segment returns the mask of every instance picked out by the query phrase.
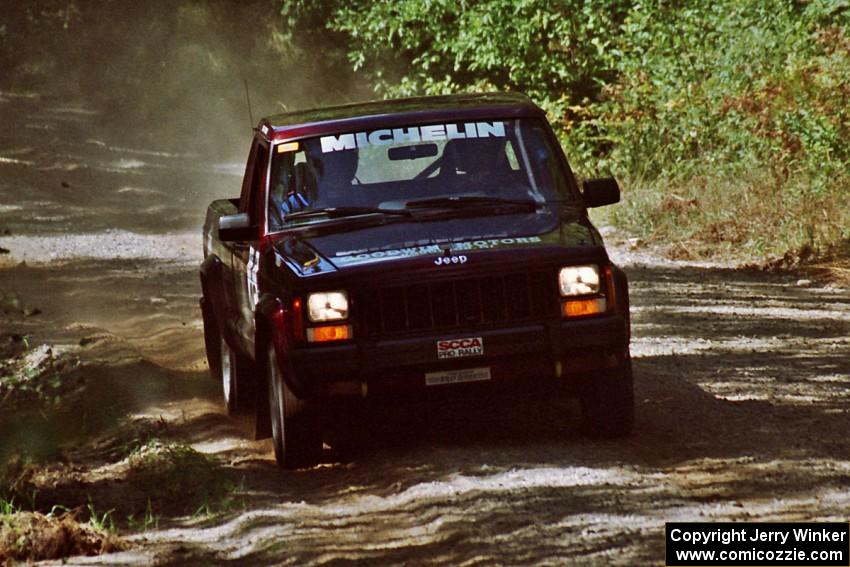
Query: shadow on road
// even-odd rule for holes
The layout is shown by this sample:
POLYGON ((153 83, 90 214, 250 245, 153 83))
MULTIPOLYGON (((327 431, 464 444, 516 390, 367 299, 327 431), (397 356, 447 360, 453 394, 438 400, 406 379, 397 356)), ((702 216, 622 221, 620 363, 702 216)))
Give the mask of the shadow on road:
MULTIPOLYGON (((89 408, 103 408, 100 441, 72 450, 73 488, 44 489, 43 499, 89 496, 100 509, 119 508, 121 478, 84 470, 96 461, 109 464, 111 446, 102 436, 122 418, 166 423, 155 435, 189 444, 218 458, 219 470, 235 487, 229 500, 211 516, 162 516, 159 527, 143 533, 138 561, 234 563, 282 561, 297 563, 357 560, 398 563, 428 557, 433 563, 577 561, 629 564, 655 562, 661 555, 663 522, 678 519, 822 519, 846 514, 850 443, 847 391, 850 374, 850 292, 800 286, 793 278, 738 270, 631 268, 637 421, 632 438, 601 442, 580 437, 577 430, 578 408, 574 402, 552 400, 488 403, 473 400, 371 410, 361 450, 350 459, 335 459, 309 470, 281 472, 274 466, 268 442, 252 441, 250 420, 229 418, 222 414, 216 385, 205 377, 194 265, 80 261, 67 264, 0 269, 0 287, 33 302, 44 296, 42 322, 19 321, 45 340, 54 332, 47 319, 71 340, 86 334, 102 337, 88 345, 89 408)), ((124 443, 149 433, 123 424, 115 433, 124 443)))

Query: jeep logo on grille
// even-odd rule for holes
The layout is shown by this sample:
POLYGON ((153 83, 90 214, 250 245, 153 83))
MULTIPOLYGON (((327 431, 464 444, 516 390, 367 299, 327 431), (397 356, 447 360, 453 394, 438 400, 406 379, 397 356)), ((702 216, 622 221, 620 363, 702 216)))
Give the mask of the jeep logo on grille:
POLYGON ((438 359, 448 359, 473 356, 484 356, 483 342, 483 338, 479 337, 467 338, 437 341, 437 355, 438 359))
POLYGON ((455 264, 465 264, 468 260, 467 255, 460 255, 458 256, 449 256, 439 257, 434 260, 434 264, 438 266, 444 265, 455 264))

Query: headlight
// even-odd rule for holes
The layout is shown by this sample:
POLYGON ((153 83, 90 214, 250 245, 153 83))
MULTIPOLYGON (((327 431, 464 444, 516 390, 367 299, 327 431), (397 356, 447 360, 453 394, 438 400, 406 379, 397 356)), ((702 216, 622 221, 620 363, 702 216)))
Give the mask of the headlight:
POLYGON ((562 296, 572 296, 596 294, 600 292, 600 275, 598 266, 592 265, 585 266, 572 266, 562 268, 559 273, 559 282, 560 292, 562 296))
POLYGON ((308 311, 307 309, 308 319, 312 322, 320 322, 342 320, 348 318, 349 305, 347 293, 344 291, 334 291, 330 292, 313 293, 308 296, 307 303, 308 311))

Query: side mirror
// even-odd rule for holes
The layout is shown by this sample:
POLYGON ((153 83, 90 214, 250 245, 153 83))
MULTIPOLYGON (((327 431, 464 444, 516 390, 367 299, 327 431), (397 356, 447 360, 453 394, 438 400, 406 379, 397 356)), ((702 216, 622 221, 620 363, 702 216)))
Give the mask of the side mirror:
POLYGON ((257 240, 259 237, 259 227, 250 225, 249 215, 246 213, 238 213, 240 214, 224 215, 218 219, 218 229, 219 239, 224 242, 247 241, 257 240))
POLYGON ((599 207, 616 203, 620 201, 620 190, 617 181, 613 178, 601 178, 595 179, 585 180, 582 185, 583 189, 583 196, 586 207, 591 208, 599 207))

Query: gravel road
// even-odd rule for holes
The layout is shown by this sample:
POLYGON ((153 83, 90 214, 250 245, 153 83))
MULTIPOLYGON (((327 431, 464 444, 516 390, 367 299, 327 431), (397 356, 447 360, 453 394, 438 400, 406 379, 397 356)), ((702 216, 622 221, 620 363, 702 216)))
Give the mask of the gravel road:
MULTIPOLYGON (((216 386, 207 379, 197 302, 196 264, 201 248, 192 228, 208 198, 239 176, 225 172, 215 188, 199 190, 190 202, 167 191, 162 179, 188 175, 169 156, 153 155, 159 166, 118 173, 95 167, 119 151, 103 143, 88 143, 79 113, 65 113, 82 133, 62 161, 74 169, 38 169, 44 157, 21 133, 45 131, 26 127, 0 141, 0 194, 9 216, 0 219, 13 233, 0 238, 0 246, 9 249, 0 268, 0 290, 42 310, 40 316, 0 321, 20 328, 38 341, 78 346, 80 337, 100 337, 79 352, 90 372, 110 374, 134 385, 131 418, 155 417, 170 425, 175 436, 218 459, 229 473, 240 479, 237 508, 211 518, 177 517, 141 532, 127 533, 132 549, 107 556, 72 558, 70 564, 339 564, 348 562, 476 565, 481 564, 663 564, 663 526, 666 521, 847 521, 850 501, 850 290, 799 281, 799 277, 711 265, 679 264, 617 246, 611 253, 626 269, 631 282, 637 416, 634 435, 621 441, 591 441, 579 436, 575 403, 518 402, 489 406, 467 403, 402 412, 380 411, 370 419, 362 449, 351 461, 330 461, 310 470, 279 472, 268 441, 251 441, 249 424, 223 416, 216 386), (80 191, 108 193, 108 206, 91 226, 73 212, 42 230, 26 223, 42 208, 62 207, 61 177, 85 167, 88 176, 71 182, 80 191), (153 188, 153 193, 133 192, 136 208, 160 199, 162 208, 106 233, 104 217, 130 218, 113 193, 134 186, 153 188), (180 212, 161 227, 157 221, 162 209, 180 212), (38 238, 52 238, 50 252, 41 256, 38 238)), ((95 493, 117 483, 108 466, 80 457, 75 464, 74 482, 95 493)), ((21 111, 39 103, 0 97, 0 111, 35 119, 21 111)))

